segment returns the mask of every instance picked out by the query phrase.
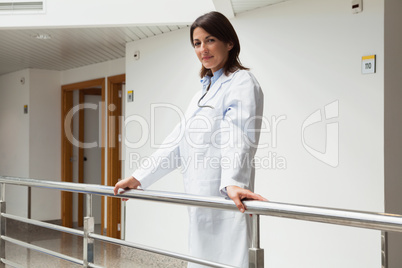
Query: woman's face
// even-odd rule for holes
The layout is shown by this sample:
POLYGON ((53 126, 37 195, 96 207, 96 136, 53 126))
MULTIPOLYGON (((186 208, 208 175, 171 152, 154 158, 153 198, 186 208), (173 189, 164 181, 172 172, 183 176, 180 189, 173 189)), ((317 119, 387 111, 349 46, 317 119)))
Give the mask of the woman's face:
POLYGON ((229 52, 233 46, 231 43, 225 43, 221 41, 207 32, 201 27, 196 27, 193 32, 193 43, 196 54, 202 64, 206 69, 210 69, 213 73, 217 71, 223 67, 226 62, 228 58, 229 52))

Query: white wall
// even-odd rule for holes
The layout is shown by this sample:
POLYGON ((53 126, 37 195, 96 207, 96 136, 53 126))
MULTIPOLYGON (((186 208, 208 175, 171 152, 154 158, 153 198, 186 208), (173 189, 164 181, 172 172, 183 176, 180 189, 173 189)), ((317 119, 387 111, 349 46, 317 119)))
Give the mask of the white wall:
MULTIPOLYGON (((0 160, 0 174, 12 176, 25 177, 29 177, 29 113, 24 115, 23 110, 24 105, 29 105, 29 97, 30 73, 28 69, 0 76, 0 160), (20 79, 25 78, 25 83, 21 84, 20 79)), ((14 186, 7 185, 6 190, 7 213, 27 217, 28 197, 28 192, 26 187, 14 186)))
MULTIPOLYGON (((233 22, 242 43, 241 59, 245 65, 250 67, 262 86, 265 96, 265 117, 272 123, 271 116, 287 116, 277 126, 277 147, 272 146, 273 133, 264 133, 261 138, 261 143, 269 143, 270 147, 258 151, 257 156, 261 159, 275 153, 276 162, 283 161, 285 166, 278 165, 257 169, 256 191, 272 201, 382 212, 384 208, 383 102, 384 64, 384 9, 382 0, 365 0, 363 14, 352 15, 349 0, 335 1, 301 0, 288 2, 238 15, 233 22), (334 101, 338 101, 339 115, 327 122, 339 124, 339 132, 328 143, 339 141, 339 163, 332 167, 318 160, 308 153, 301 141, 302 124, 310 115, 334 101), (377 73, 370 75, 361 75, 361 56, 377 54, 377 73)), ((262 245, 265 249, 266 267, 380 267, 380 232, 268 217, 262 217, 262 245)), ((149 120, 150 104, 161 102, 172 103, 184 109, 195 91, 199 89, 197 73, 199 65, 189 42, 189 29, 179 31, 139 42, 127 44, 127 89, 135 92, 134 103, 127 103, 126 116, 137 114, 149 120), (139 61, 130 60, 135 50, 140 50, 141 56, 139 61)), ((134 201, 127 204, 127 240, 164 248, 186 252, 186 239, 187 217, 183 208, 134 201)), ((326 120, 306 128, 305 137, 307 145, 321 152, 325 151, 326 120)), ((157 140, 167 134, 179 118, 172 112, 159 112, 157 122, 157 140)), ((183 191, 180 172, 175 172, 154 185, 151 189, 174 191, 183 191)), ((152 151, 148 143, 139 149, 126 149, 126 177, 135 168, 130 166, 130 153, 138 153, 143 157, 149 155, 152 151)), ((138 124, 132 123, 127 127, 127 139, 134 141, 139 139, 140 128, 138 124)))
MULTIPOLYGON (((200 84, 198 75, 199 65, 193 51, 188 35, 188 28, 156 37, 128 44, 126 51, 126 91, 134 90, 134 103, 126 103, 126 121, 130 115, 138 115, 150 123, 150 105, 167 103, 175 105, 185 111, 189 100, 199 88, 200 84), (132 56, 136 50, 140 51, 140 60, 135 61, 132 56)), ((187 253, 187 236, 185 232, 188 223, 187 208, 183 207, 138 201, 127 202, 126 239, 144 244, 181 252, 187 253)), ((156 142, 161 143, 163 139, 180 119, 174 111, 169 109, 160 108, 155 111, 157 115, 156 122, 157 129, 155 130, 156 142)), ((149 189, 171 191, 184 191, 180 171, 174 171, 149 189)), ((153 150, 148 139, 146 145, 138 149, 126 148, 125 177, 129 176, 134 169, 129 165, 137 166, 132 160, 138 153, 142 157, 148 156, 153 150)), ((133 143, 141 139, 141 129, 139 124, 134 121, 126 125, 126 139, 133 143)))
MULTIPOLYGON (((78 82, 125 73, 125 58, 92 65, 61 72, 44 70, 30 69, 0 76, 0 174, 21 177, 60 181, 61 169, 60 119, 61 115, 61 85, 78 82), (28 107, 28 114, 23 114, 23 107, 26 103, 28 107), (25 84, 21 85, 20 80, 24 76, 25 84)), ((51 220, 60 219, 60 191, 36 188, 32 188, 31 207, 31 217, 40 220, 51 220)), ((7 211, 12 214, 28 217, 28 196, 26 187, 7 186, 6 191, 7 211)))
MULTIPOLYGON (((27 69, 22 71, 4 75, 0 77, 0 115, 0 152, 0 174, 21 177, 60 181, 60 73, 55 71, 27 69), (28 107, 28 114, 23 114, 23 107, 26 103, 28 107), (25 84, 21 85, 20 79, 25 77, 25 84)), ((43 220, 52 220, 60 218, 60 192, 37 188, 32 188, 31 205, 31 218, 43 220)), ((7 211, 12 214, 28 217, 28 202, 27 187, 7 186, 6 194, 7 200, 7 211)))
MULTIPOLYGON (((292 1, 239 16, 235 23, 243 44, 243 59, 253 70, 265 90, 266 104, 265 116, 286 115, 287 119, 279 123, 278 130, 277 148, 267 149, 285 158, 287 163, 287 169, 258 170, 256 188, 272 201, 382 212, 384 208, 383 128, 384 90, 383 1, 364 1, 364 13, 352 15, 350 9, 350 1, 310 1, 292 1), (301 142, 302 125, 309 115, 334 101, 339 101, 339 117, 313 125, 305 130, 307 144, 318 150, 325 151, 325 123, 339 122, 339 165, 335 168, 318 161, 306 151, 301 142), (372 75, 361 75, 361 56, 377 54, 377 73, 372 75), (256 25, 261 25, 257 35, 248 29, 256 25)), ((267 265, 274 267, 295 267, 295 261, 299 263, 298 267, 380 267, 380 232, 278 219, 264 218, 262 224, 265 240, 261 243, 267 250, 267 265), (292 251, 292 258, 287 258, 292 251)), ((267 155, 266 151, 260 150, 259 155, 267 155)))
POLYGON ((44 1, 46 5, 46 11, 41 14, 34 14, 30 15, 24 14, 4 15, 0 15, 0 27, 60 27, 75 26, 79 27, 88 26, 102 26, 139 25, 168 24, 172 25, 179 24, 185 24, 191 21, 195 17, 206 12, 214 7, 212 0, 205 1, 201 4, 196 0, 176 0, 172 1, 156 0, 149 1, 133 0, 98 1, 92 0, 81 1, 77 0, 64 1, 60 0, 53 0, 51 1, 44 1))
MULTIPOLYGON (((54 71, 30 69, 30 121, 29 144, 30 148, 29 155, 29 177, 37 179, 46 180, 61 181, 61 126, 60 122, 61 118, 61 105, 60 72, 54 71)), ((60 191, 33 187, 31 199, 31 217, 35 219, 44 220, 51 220, 60 219, 60 191)))
POLYGON ((95 79, 116 75, 123 74, 125 73, 125 58, 118 59, 95 64, 81 67, 68 70, 61 72, 61 84, 63 85, 85 81, 95 79))

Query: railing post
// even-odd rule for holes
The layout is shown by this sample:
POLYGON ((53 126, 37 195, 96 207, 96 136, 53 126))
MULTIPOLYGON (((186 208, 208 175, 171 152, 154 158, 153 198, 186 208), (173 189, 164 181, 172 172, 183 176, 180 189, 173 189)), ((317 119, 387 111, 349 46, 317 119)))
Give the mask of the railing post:
POLYGON ((253 213, 252 218, 252 245, 250 249, 249 247, 249 268, 263 268, 264 266, 264 250, 260 248, 260 232, 259 215, 253 213))
POLYGON ((87 193, 86 198, 86 217, 84 217, 84 229, 83 250, 84 250, 83 255, 84 267, 89 267, 89 263, 93 263, 94 261, 94 243, 93 239, 89 237, 89 233, 90 234, 94 232, 94 219, 92 213, 92 195, 87 193))
MULTIPOLYGON (((5 259, 6 258, 5 253, 5 242, 1 237, 6 235, 6 223, 5 219, 1 214, 6 212, 5 190, 5 183, 0 183, 0 256, 1 259, 5 259)), ((0 259, 0 268, 4 268, 6 266, 5 265, 0 259)))
POLYGON ((381 249, 382 261, 382 268, 388 268, 388 261, 387 257, 388 253, 387 251, 388 239, 388 233, 386 231, 382 231, 381 234, 381 243, 382 251, 381 249))

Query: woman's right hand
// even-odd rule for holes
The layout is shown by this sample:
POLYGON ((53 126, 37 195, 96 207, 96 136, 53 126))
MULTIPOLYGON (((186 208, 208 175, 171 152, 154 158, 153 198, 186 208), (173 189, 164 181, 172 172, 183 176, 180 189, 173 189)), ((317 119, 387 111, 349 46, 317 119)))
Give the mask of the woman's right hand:
POLYGON ((119 188, 126 189, 135 189, 140 186, 141 186, 141 183, 136 179, 132 176, 129 177, 116 183, 114 189, 114 195, 117 195, 118 193, 119 188))

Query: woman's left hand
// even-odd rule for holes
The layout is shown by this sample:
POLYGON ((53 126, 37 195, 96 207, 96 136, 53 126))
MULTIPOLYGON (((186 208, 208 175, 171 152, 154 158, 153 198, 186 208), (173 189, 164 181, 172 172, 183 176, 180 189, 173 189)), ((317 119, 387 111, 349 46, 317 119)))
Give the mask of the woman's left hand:
POLYGON ((228 196, 232 199, 239 210, 243 213, 247 209, 245 205, 242 202, 243 199, 252 200, 264 201, 268 201, 267 199, 258 194, 254 193, 247 189, 242 188, 237 186, 227 186, 226 189, 228 196))

